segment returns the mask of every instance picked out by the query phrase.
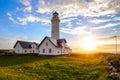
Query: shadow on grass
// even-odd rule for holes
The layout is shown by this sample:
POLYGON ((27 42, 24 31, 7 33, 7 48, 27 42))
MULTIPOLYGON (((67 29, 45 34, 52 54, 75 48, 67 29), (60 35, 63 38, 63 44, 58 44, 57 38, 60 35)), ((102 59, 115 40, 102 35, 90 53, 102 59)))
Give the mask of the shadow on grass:
POLYGON ((24 54, 26 55, 8 55, 0 56, 0 67, 3 67, 17 65, 27 63, 29 63, 37 61, 45 60, 53 58, 55 56, 40 56, 33 54, 26 54, 28 55, 24 54))
POLYGON ((57 60, 61 59, 59 60, 68 60, 66 61, 71 60, 69 61, 73 60, 71 59, 76 60, 76 58, 81 58, 85 59, 89 60, 87 59, 92 59, 99 54, 90 54, 92 55, 84 54, 72 54, 70 55, 71 56, 65 55, 69 57, 66 57, 62 56, 64 57, 54 56, 41 56, 40 54, 40 56, 36 54, 31 54, 17 55, 13 54, 15 55, 8 55, 0 56, 0 67, 3 67, 17 65, 22 64, 36 62, 34 61, 38 61, 49 60, 46 62, 50 62, 48 61, 52 59, 53 61, 57 59, 57 60))

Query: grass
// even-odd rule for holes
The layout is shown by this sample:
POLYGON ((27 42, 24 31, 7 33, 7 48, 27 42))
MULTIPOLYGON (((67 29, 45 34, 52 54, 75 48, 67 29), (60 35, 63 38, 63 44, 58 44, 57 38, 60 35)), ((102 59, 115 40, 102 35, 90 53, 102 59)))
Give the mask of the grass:
POLYGON ((9 52, 9 50, 0 50, 0 54, 1 53, 9 52))
POLYGON ((28 55, 14 55, 4 56, 0 56, 0 80, 110 80, 112 79, 108 79, 109 73, 107 72, 107 68, 104 63, 100 56, 97 54, 85 54, 75 55, 76 54, 69 56, 46 56, 28 55))
POLYGON ((118 72, 120 72, 120 54, 104 54, 108 60, 110 62, 111 62, 112 65, 116 68, 117 68, 118 72))

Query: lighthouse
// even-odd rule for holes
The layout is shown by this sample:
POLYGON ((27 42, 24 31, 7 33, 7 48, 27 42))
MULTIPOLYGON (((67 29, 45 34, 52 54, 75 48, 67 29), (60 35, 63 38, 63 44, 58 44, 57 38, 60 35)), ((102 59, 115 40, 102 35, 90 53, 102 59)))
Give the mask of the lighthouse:
POLYGON ((54 12, 51 20, 51 31, 52 29, 51 33, 51 37, 45 36, 41 42, 39 43, 41 44, 38 44, 34 42, 19 41, 18 40, 14 46, 14 49, 15 53, 20 54, 26 54, 33 53, 37 54, 36 53, 40 55, 68 55, 72 52, 72 48, 71 50, 70 48, 67 44, 67 40, 64 38, 60 38, 59 27, 60 22, 59 15, 57 12, 54 12))
POLYGON ((52 30, 51 34, 51 38, 55 39, 59 39, 60 38, 59 29, 59 24, 60 22, 59 15, 56 11, 55 13, 54 11, 53 16, 51 20, 52 25, 52 29, 51 32, 52 30))

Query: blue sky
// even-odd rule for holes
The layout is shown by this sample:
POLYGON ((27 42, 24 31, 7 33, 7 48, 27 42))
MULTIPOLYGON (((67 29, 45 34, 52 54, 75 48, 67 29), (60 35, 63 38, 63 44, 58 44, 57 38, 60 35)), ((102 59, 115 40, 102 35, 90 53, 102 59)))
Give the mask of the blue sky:
POLYGON ((60 34, 61 38, 65 38, 68 40, 68 44, 71 46, 77 46, 79 42, 80 45, 81 43, 81 39, 85 37, 86 36, 93 36, 96 38, 107 37, 117 35, 119 36, 120 34, 120 0, 8 0, 0 0, 0 49, 11 48, 12 48, 16 41, 17 40, 35 41, 39 43, 45 36, 51 36, 51 18, 54 11, 56 11, 60 14, 59 15, 61 21, 60 26, 60 34))

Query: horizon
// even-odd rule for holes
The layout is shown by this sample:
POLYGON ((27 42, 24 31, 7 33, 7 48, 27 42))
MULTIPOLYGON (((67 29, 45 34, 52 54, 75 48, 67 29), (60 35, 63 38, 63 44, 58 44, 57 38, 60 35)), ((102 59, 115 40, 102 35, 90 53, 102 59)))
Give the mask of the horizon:
POLYGON ((40 43, 42 39, 46 36, 51 36, 51 21, 52 15, 56 10, 59 14, 60 22, 60 38, 66 38, 67 41, 69 46, 74 50, 72 51, 77 51, 77 50, 81 51, 82 43, 84 43, 86 37, 93 37, 95 40, 95 45, 96 43, 98 47, 100 45, 104 46, 100 49, 106 51, 109 47, 109 50, 114 51, 115 51, 115 47, 116 43, 114 38, 113 36, 117 35, 118 52, 120 52, 120 47, 119 49, 120 43, 120 1, 118 0, 114 1, 110 0, 100 0, 102 1, 96 0, 83 0, 79 1, 73 0, 64 1, 60 0, 61 1, 51 0, 36 0, 17 0, 19 1, 14 0, 10 0, 9 2, 4 0, 0 0, 0 8, 1 6, 0 13, 0 49, 12 49, 17 40, 30 41, 40 43), (104 45, 108 45, 106 50, 106 48, 104 45), (108 37, 112 37, 113 38, 108 38, 108 37))

